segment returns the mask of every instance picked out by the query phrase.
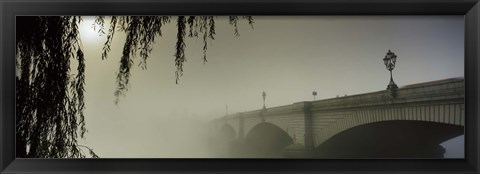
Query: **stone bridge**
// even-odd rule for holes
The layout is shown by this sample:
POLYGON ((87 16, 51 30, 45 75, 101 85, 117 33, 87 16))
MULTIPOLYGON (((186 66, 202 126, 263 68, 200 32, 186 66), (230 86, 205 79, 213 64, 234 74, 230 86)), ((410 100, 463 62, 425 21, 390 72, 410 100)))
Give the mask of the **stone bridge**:
POLYGON ((442 157, 445 151, 439 144, 464 133, 465 117, 464 78, 454 78, 405 86, 397 89, 391 89, 374 92, 314 101, 307 101, 295 103, 288 105, 237 113, 216 119, 212 123, 212 129, 219 138, 227 145, 224 149, 234 156, 245 157, 314 157, 337 158, 403 158, 433 158, 442 157))

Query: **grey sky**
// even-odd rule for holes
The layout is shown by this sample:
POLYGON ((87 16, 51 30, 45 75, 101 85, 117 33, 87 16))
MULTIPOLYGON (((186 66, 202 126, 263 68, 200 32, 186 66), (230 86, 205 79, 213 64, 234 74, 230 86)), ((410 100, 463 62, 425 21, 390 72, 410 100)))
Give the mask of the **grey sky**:
POLYGON ((175 20, 162 29, 163 37, 158 38, 151 55, 147 62, 148 70, 142 70, 137 66, 139 62, 138 58, 132 71, 130 88, 125 98, 121 98, 118 105, 114 104, 115 81, 125 37, 122 32, 117 32, 113 42, 112 49, 107 60, 101 60, 101 49, 106 37, 92 37, 89 33, 92 20, 86 17, 81 27, 81 34, 84 51, 86 55, 86 126, 89 131, 83 143, 91 147, 102 157, 206 157, 202 149, 203 131, 200 123, 225 115, 225 105, 228 105, 228 112, 233 113, 258 109, 262 107, 262 91, 267 92, 266 107, 286 105, 301 101, 313 100, 312 90, 318 91, 317 100, 382 90, 386 88, 389 80, 389 74, 381 60, 390 48, 398 57, 396 67, 393 71, 394 80, 400 86, 423 82, 464 76, 464 16, 316 16, 278 17, 256 16, 253 30, 244 20, 239 22, 240 37, 234 37, 233 28, 225 17, 218 17, 216 21, 216 36, 214 41, 209 44, 207 55, 208 63, 202 64, 202 39, 188 39, 184 75, 180 80, 180 84, 175 84, 174 48, 176 40, 176 29, 175 20))

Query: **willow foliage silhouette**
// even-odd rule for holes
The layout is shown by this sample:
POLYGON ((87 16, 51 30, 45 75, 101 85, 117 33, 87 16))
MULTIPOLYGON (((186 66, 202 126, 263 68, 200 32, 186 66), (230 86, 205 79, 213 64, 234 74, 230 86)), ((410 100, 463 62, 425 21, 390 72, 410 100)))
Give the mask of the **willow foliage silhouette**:
MULTIPOLYGON (((84 116, 85 70, 85 58, 80 43, 78 25, 82 19, 76 16, 22 16, 16 18, 16 157, 41 158, 62 158, 66 157, 81 158, 88 156, 98 157, 90 147, 78 144, 77 137, 83 138, 86 132, 84 116), (76 70, 71 70, 71 65, 77 65, 76 70)), ((117 88, 114 92, 117 103, 120 96, 124 96, 128 90, 130 73, 134 59, 138 54, 141 58, 139 64, 143 69, 147 69, 147 60, 157 37, 162 35, 162 26, 171 23, 173 16, 111 16, 110 21, 110 28, 104 29, 106 17, 97 17, 95 23, 100 25, 99 32, 107 34, 107 39, 103 46, 102 59, 107 59, 115 32, 124 32, 127 36, 124 45, 117 78, 117 88)), ((185 61, 186 37, 203 37, 203 61, 207 63, 207 43, 215 39, 215 16, 178 16, 176 20, 177 30, 177 38, 174 57, 176 69, 175 75, 177 84, 183 73, 183 65, 185 61)), ((238 37, 237 23, 240 19, 236 16, 229 16, 229 22, 234 28, 234 34, 238 37)), ((253 18, 249 16, 242 17, 253 27, 253 18)))

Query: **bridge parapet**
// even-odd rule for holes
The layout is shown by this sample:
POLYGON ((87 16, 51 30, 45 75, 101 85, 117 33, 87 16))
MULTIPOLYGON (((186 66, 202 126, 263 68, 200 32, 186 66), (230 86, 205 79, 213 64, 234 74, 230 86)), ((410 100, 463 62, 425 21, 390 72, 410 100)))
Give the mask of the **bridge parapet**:
POLYGON ((397 93, 398 97, 396 100, 398 102, 408 102, 435 101, 448 99, 449 100, 453 100, 455 99, 463 101, 465 93, 465 83, 464 79, 448 79, 444 80, 417 84, 413 85, 409 85, 399 89, 397 93))
POLYGON ((267 116, 273 116, 277 115, 282 114, 299 113, 304 112, 304 108, 302 104, 303 103, 296 103, 292 105, 287 105, 274 107, 268 108, 264 111, 262 109, 250 111, 242 112, 238 113, 234 115, 230 116, 233 119, 238 119, 237 116, 238 118, 241 114, 241 117, 245 118, 252 117, 267 116))
POLYGON ((361 107, 376 106, 390 104, 410 103, 415 102, 423 102, 427 101, 429 102, 447 100, 461 102, 463 102, 464 96, 464 79, 448 79, 444 80, 411 85, 403 87, 396 90, 396 97, 389 96, 386 90, 368 93, 321 100, 312 102, 312 108, 314 111, 325 110, 329 110, 350 108, 361 107))

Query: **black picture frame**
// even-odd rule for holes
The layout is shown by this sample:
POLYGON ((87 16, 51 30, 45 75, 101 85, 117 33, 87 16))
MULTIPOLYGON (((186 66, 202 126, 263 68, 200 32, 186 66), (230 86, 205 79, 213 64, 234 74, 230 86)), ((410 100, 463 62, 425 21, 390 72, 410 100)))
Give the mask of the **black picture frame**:
POLYGON ((424 173, 428 172, 443 173, 479 173, 480 140, 478 127, 480 123, 478 118, 479 96, 479 72, 480 10, 480 5, 477 0, 296 0, 205 0, 201 1, 193 0, 105 0, 101 1, 87 0, 0 0, 1 19, 0 24, 1 52, 0 70, 0 173, 120 173, 276 173, 280 172, 291 173, 329 173, 350 172, 367 173, 373 172, 392 173, 424 173), (465 15, 465 82, 466 86, 465 105, 466 110, 465 143, 465 159, 443 159, 439 160, 415 159, 358 159, 354 160, 292 159, 15 159, 15 21, 16 15, 465 15))

